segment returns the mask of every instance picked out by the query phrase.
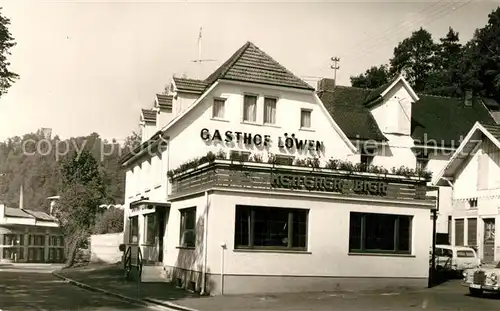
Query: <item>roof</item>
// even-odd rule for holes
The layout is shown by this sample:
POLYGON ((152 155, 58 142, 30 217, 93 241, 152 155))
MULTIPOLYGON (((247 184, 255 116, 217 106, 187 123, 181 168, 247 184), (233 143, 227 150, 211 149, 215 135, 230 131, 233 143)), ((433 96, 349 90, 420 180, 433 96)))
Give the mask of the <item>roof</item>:
POLYGON ((156 122, 156 118, 157 112, 153 110, 147 109, 141 109, 142 112, 142 116, 145 122, 156 122))
POLYGON ((450 180, 454 179, 456 174, 464 162, 468 160, 475 152, 485 137, 488 138, 500 150, 500 125, 484 124, 477 121, 468 132, 464 139, 453 154, 445 167, 433 178, 432 183, 438 186, 449 186, 451 182, 450 180))
POLYGON ((39 211, 35 211, 24 209, 22 210, 36 218, 37 220, 48 221, 56 221, 57 219, 55 217, 48 214, 44 212, 39 211))
POLYGON ((27 213, 23 210, 18 208, 5 207, 5 216, 10 217, 30 218, 33 218, 33 216, 27 213))
POLYGON ((299 78, 264 52, 251 42, 246 42, 243 46, 236 51, 233 55, 205 80, 210 85, 220 79, 248 82, 288 87, 309 90, 315 89, 299 78))
POLYGON ((174 77, 173 78, 174 82, 178 92, 187 92, 199 94, 203 93, 205 90, 209 85, 206 81, 193 79, 174 77))
POLYGON ((160 94, 156 94, 155 100, 158 107, 159 106, 161 108, 172 109, 172 103, 173 97, 172 95, 160 94))
POLYGON ((17 208, 5 207, 5 215, 6 217, 27 218, 35 218, 36 220, 47 221, 56 221, 56 218, 44 212, 39 211, 35 211, 24 209, 17 208))
MULTIPOLYGON (((481 100, 474 100, 471 106, 465 106, 462 99, 429 95, 413 95, 416 100, 412 105, 412 114, 411 135, 417 145, 426 145, 457 148, 462 138, 477 121, 487 124, 496 124, 493 117, 481 100)), ((387 141, 370 111, 369 107, 387 92, 387 88, 394 84, 400 77, 376 89, 368 89, 344 86, 327 87, 318 91, 318 95, 329 112, 336 122, 350 139, 361 140, 372 140, 380 142, 387 141)), ((488 99, 489 105, 493 105, 492 100, 488 99)))
POLYGON ((319 97, 332 117, 349 139, 362 140, 373 140, 382 142, 388 139, 383 135, 369 109, 363 104, 373 97, 378 90, 372 90, 352 87, 336 86, 330 90, 324 90, 317 93, 319 97))
POLYGON ((474 100, 471 106, 465 106, 461 98, 456 98, 427 95, 419 95, 420 99, 412 105, 412 137, 415 141, 415 145, 429 145, 436 144, 441 147, 446 147, 457 148, 465 135, 473 126, 477 122, 488 124, 497 124, 488 110, 483 104, 481 100, 474 100))

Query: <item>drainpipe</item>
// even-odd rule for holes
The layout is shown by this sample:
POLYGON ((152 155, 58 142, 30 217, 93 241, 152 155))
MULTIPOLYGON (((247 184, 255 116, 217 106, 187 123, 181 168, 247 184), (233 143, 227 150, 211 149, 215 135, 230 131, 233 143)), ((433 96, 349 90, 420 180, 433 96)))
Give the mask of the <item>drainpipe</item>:
POLYGON ((439 205, 440 189, 441 188, 437 187, 437 197, 436 208, 431 211, 432 215, 433 226, 432 231, 433 236, 432 237, 432 244, 431 265, 431 272, 428 281, 428 286, 429 288, 433 287, 434 283, 435 270, 436 266, 435 260, 436 260, 435 254, 436 244, 436 231, 437 213, 439 210, 439 205))
POLYGON ((208 216, 209 200, 208 191, 205 191, 205 198, 204 223, 203 245, 203 255, 202 274, 201 295, 207 294, 206 293, 206 284, 207 264, 207 250, 208 246, 207 244, 208 224, 208 216))

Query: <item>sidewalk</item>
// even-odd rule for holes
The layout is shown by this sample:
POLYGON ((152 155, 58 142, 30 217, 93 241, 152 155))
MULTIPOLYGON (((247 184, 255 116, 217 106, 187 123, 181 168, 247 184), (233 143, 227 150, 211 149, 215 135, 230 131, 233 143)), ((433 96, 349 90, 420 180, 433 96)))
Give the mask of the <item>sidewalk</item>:
POLYGON ((124 280, 123 271, 116 265, 99 266, 91 265, 90 266, 72 269, 66 269, 56 272, 67 278, 111 292, 139 300, 157 303, 178 310, 223 311, 290 311, 310 311, 371 310, 415 310, 415 308, 424 308, 430 310, 444 310, 441 303, 449 304, 456 300, 456 297, 464 297, 466 290, 459 286, 459 282, 449 282, 432 289, 425 289, 409 292, 360 292, 338 293, 329 292, 258 295, 229 295, 225 296, 205 297, 179 289, 168 283, 144 283, 128 282, 124 280))

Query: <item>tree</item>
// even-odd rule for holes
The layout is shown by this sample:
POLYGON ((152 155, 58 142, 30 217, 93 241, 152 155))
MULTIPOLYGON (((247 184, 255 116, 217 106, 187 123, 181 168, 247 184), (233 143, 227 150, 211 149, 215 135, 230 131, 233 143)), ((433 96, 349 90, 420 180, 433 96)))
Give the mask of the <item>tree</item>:
POLYGON ((459 63, 462 57, 462 46, 459 42, 459 34, 449 27, 449 30, 445 37, 439 39, 440 43, 437 46, 436 53, 434 57, 434 67, 432 73, 431 71, 426 80, 424 89, 425 93, 429 94, 447 96, 461 96, 460 81, 461 77, 459 70, 459 63))
POLYGON ((462 75, 461 84, 462 88, 467 88, 477 92, 484 96, 491 96, 500 99, 500 7, 488 15, 488 22, 486 26, 476 31, 473 38, 466 44, 463 54, 463 58, 460 64, 460 70, 462 75))
POLYGON ((11 56, 10 49, 16 45, 15 41, 10 32, 8 27, 10 24, 10 19, 4 16, 0 12, 0 97, 7 92, 7 91, 19 76, 13 72, 9 70, 10 63, 7 59, 10 54, 11 56))
POLYGON ((433 70, 434 68, 435 54, 437 47, 433 41, 430 33, 422 28, 413 32, 411 36, 401 41, 394 50, 393 56, 390 60, 390 69, 391 75, 395 75, 402 73, 415 90, 418 92, 424 91, 427 79, 433 70))
POLYGON ((95 225, 94 232, 95 234, 99 234, 116 233, 123 232, 124 217, 124 213, 123 209, 115 208, 109 208, 101 215, 98 218, 95 225))
POLYGON ((61 195, 60 201, 56 207, 55 216, 57 217, 65 235, 67 249, 66 250, 67 266, 73 265, 77 249, 84 244, 94 228, 98 207, 105 198, 105 191, 98 163, 92 155, 90 151, 85 150, 80 154, 73 152, 61 165, 61 176, 62 180, 61 195))
POLYGON ((142 141, 142 137, 141 134, 134 131, 134 132, 125 139, 124 145, 124 149, 128 150, 132 150, 140 145, 142 141))
POLYGON ((380 65, 379 67, 373 66, 367 70, 363 73, 357 76, 350 76, 351 84, 353 87, 368 88, 377 88, 389 82, 390 77, 389 70, 387 65, 380 65))

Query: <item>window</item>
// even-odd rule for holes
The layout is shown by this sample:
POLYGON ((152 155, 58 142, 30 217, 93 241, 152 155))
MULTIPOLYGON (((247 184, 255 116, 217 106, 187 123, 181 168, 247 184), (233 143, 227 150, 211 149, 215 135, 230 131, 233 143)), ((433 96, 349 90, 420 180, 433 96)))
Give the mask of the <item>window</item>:
POLYGON ((393 253, 403 253, 407 254, 411 253, 411 230, 412 216, 386 214, 366 213, 351 212, 350 219, 349 252, 356 252, 393 253))
POLYGON ((244 98, 243 117, 243 121, 250 122, 256 122, 256 115, 257 109, 256 111, 257 105, 257 96, 253 95, 245 95, 244 98))
POLYGON ((134 244, 138 244, 139 240, 139 231, 138 216, 134 216, 129 218, 130 220, 130 230, 129 243, 134 244))
POLYGON ((230 160, 244 162, 248 162, 251 154, 250 152, 246 152, 242 151, 232 150, 230 153, 230 160))
POLYGON ((46 245, 45 244, 45 236, 43 235, 30 235, 29 238, 29 245, 40 246, 46 245))
POLYGON ((278 165, 293 165, 294 158, 293 156, 289 156, 277 155, 275 157, 275 164, 278 165))
POLYGON ((212 111, 212 117, 218 119, 223 119, 224 117, 225 99, 215 98, 213 102, 212 111))
POLYGON ((419 171, 424 171, 428 168, 427 167, 429 161, 428 154, 421 152, 423 153, 418 153, 416 157, 416 170, 419 171))
POLYGON ((10 234, 5 234, 4 237, 3 241, 3 245, 15 245, 15 243, 16 235, 10 234))
POLYGON ((478 204, 478 199, 476 198, 471 198, 473 199, 468 199, 469 207, 470 208, 477 208, 478 204))
POLYGON ((460 258, 474 258, 475 256, 474 252, 471 250, 457 250, 457 257, 460 258))
POLYGON ((281 249, 300 250, 305 250, 307 246, 307 233, 308 209, 295 209, 268 207, 244 206, 236 206, 235 235, 235 248, 281 249))
POLYGON ((155 213, 145 214, 145 243, 149 245, 151 245, 155 244, 156 230, 155 218, 155 213))
POLYGON ((467 218, 468 234, 468 239, 467 243, 469 246, 473 246, 477 245, 477 219, 475 218, 469 218, 468 220, 467 218))
POLYGON ((267 124, 276 124, 276 99, 274 98, 265 98, 264 101, 264 123, 267 124))
POLYGON ((303 109, 301 111, 300 127, 303 128, 311 128, 311 110, 303 109))
POLYGON ((181 215, 180 238, 180 247, 195 247, 196 243, 196 207, 191 207, 193 208, 188 208, 180 210, 181 215))
POLYGON ((458 246, 464 246, 464 219, 455 219, 455 245, 458 246))

